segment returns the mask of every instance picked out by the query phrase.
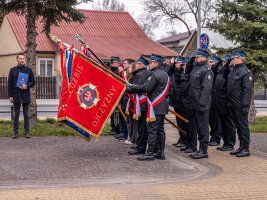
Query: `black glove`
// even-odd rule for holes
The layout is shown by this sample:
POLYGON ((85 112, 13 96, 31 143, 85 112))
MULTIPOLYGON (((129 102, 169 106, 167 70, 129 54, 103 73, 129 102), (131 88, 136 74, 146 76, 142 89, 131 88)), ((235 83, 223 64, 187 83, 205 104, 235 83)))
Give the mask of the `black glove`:
POLYGON ((126 87, 126 92, 128 93, 132 93, 131 87, 132 86, 128 85, 126 87))
POLYGON ((195 60, 196 57, 194 56, 190 58, 189 61, 191 64, 194 64, 195 60))
POLYGON ((230 62, 231 64, 231 59, 228 59, 224 65, 223 67, 228 68, 229 68, 230 62))
POLYGON ((249 108, 247 107, 242 107, 242 111, 241 111, 243 115, 244 115, 248 114, 249 110, 249 108))
POLYGON ((134 93, 139 92, 139 90, 140 86, 138 85, 133 84, 131 85, 127 85, 126 90, 126 92, 130 93, 134 93))

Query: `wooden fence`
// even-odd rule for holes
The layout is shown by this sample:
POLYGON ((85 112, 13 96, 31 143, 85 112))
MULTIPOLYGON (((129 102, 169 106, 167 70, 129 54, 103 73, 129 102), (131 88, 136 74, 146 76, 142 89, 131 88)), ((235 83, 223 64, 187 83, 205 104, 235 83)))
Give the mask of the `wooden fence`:
MULTIPOLYGON (((57 96, 56 91, 56 77, 43 77, 37 76, 36 79, 36 86, 35 84, 36 90, 36 98, 39 99, 56 99, 57 96)), ((7 83, 7 77, 0 77, 0 99, 6 99, 8 98, 7 83)))

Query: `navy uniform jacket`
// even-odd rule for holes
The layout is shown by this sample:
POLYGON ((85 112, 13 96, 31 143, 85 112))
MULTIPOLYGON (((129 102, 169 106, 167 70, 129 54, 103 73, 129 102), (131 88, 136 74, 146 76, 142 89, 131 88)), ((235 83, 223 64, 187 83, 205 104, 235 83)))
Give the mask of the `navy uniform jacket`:
MULTIPOLYGON (((126 109, 127 103, 129 98, 126 92, 125 92, 122 97, 120 102, 122 109, 126 109)), ((119 76, 123 79, 122 73, 124 73, 124 71, 123 71, 119 73, 119 76)))
MULTIPOLYGON (((136 85, 141 85, 145 83, 148 78, 148 77, 153 73, 145 68, 141 68, 143 69, 139 69, 133 72, 133 76, 132 83, 136 85)), ((147 111, 147 102, 143 102, 145 103, 140 104, 140 107, 141 111, 147 111)), ((130 109, 133 113, 134 105, 133 101, 130 101, 130 109)))
POLYGON ((208 68, 207 61, 203 61, 205 62, 195 63, 194 67, 190 75, 189 86, 190 90, 189 91, 189 95, 191 103, 191 108, 195 110, 201 110, 205 111, 209 110, 211 102, 211 93, 213 82, 213 80, 214 76, 212 71, 208 68))
MULTIPOLYGON (((168 83, 168 75, 163 69, 161 66, 159 66, 152 69, 151 70, 152 74, 151 74, 143 85, 133 85, 128 89, 129 91, 134 93, 138 92, 143 93, 147 93, 147 95, 151 102, 163 92, 166 87, 168 83)), ((168 113, 169 105, 167 98, 167 96, 165 96, 165 97, 159 104, 154 107, 154 111, 155 115, 165 115, 168 113)))
POLYGON ((30 88, 34 86, 35 84, 35 80, 32 69, 24 65, 25 66, 18 66, 11 68, 8 77, 8 97, 13 97, 14 103, 30 103, 31 99, 30 98, 30 88), (17 81, 19 72, 23 72, 22 73, 28 74, 28 78, 27 89, 25 90, 21 89, 17 87, 16 86, 17 81))
POLYGON ((230 107, 241 108, 249 108, 252 94, 253 86, 253 79, 252 74, 248 68, 247 68, 245 63, 237 65, 235 65, 232 70, 231 69, 228 77, 227 88, 227 93, 228 101, 227 105, 230 107))
POLYGON ((179 69, 175 67, 170 75, 171 83, 170 87, 169 92, 170 105, 176 108, 180 108, 182 106, 181 91, 180 87, 181 81, 181 76, 183 72, 183 68, 179 68, 179 69))

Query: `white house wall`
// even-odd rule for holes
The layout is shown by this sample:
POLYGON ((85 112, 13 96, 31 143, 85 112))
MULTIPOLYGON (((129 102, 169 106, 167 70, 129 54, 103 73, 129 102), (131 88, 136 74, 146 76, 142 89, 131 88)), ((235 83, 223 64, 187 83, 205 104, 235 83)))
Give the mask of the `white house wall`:
POLYGON ((15 35, 6 17, 4 17, 3 21, 0 27, 0 76, 7 76, 10 68, 16 65, 16 54, 22 51, 22 49, 19 44, 15 35))

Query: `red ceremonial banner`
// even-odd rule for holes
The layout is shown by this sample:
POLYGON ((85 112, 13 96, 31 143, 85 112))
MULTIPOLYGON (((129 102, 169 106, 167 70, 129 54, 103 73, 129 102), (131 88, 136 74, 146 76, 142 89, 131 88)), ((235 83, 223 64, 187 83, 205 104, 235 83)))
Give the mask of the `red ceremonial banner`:
POLYGON ((76 54, 72 67, 71 80, 69 84, 68 91, 69 94, 68 97, 65 115, 64 119, 90 134, 96 137, 99 137, 107 121, 117 105, 123 94, 126 89, 124 83, 111 73, 106 71, 107 70, 78 53, 74 53, 76 54))
POLYGON ((63 43, 59 43, 60 57, 61 69, 62 79, 62 83, 61 87, 59 104, 58 109, 58 114, 57 116, 58 120, 64 120, 66 116, 66 111, 67 103, 69 96, 69 86, 71 77, 72 63, 73 60, 75 55, 73 48, 73 46, 68 46, 70 47, 65 46, 63 43))

